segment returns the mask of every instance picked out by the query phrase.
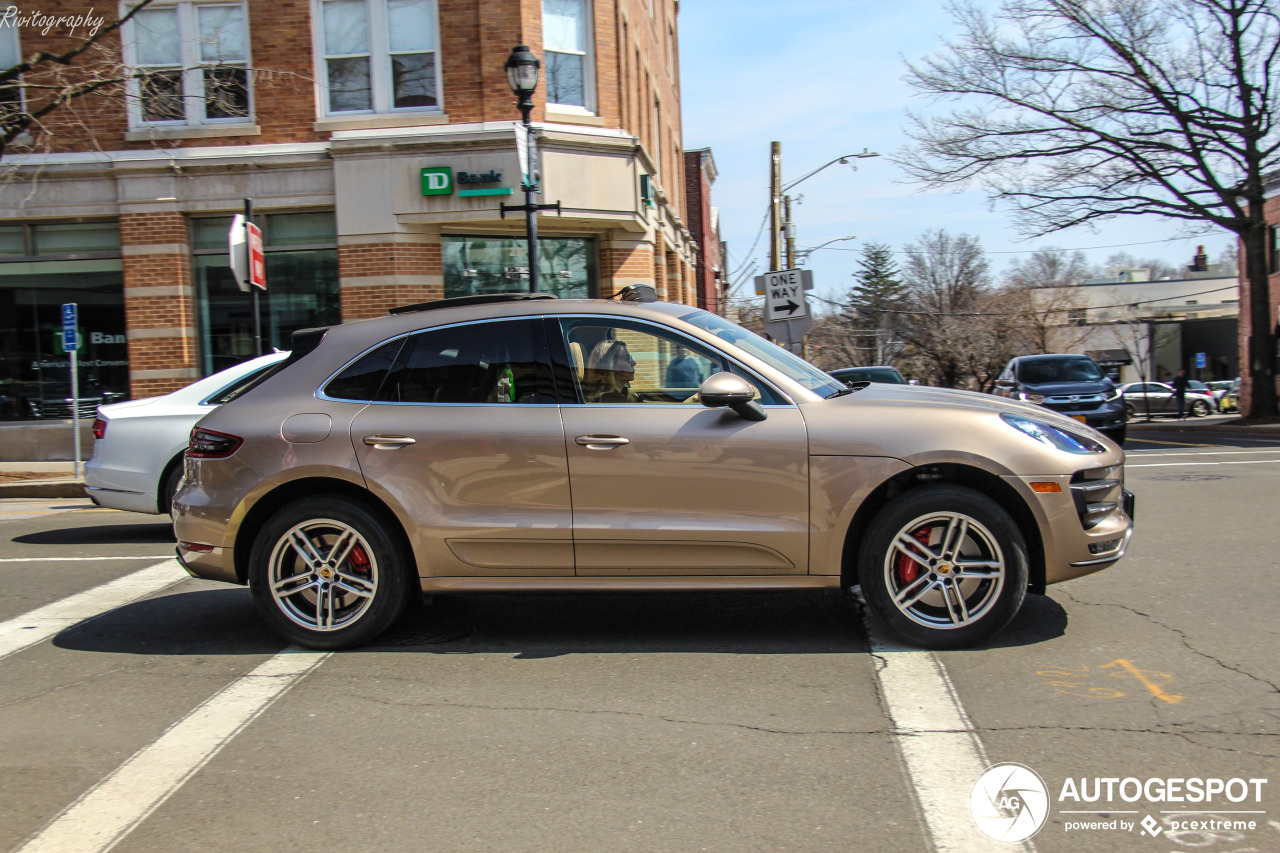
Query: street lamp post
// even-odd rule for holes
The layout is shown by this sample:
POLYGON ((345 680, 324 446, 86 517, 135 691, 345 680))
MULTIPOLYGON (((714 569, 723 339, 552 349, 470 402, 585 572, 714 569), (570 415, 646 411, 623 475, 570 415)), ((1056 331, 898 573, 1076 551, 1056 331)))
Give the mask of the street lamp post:
POLYGON ((525 194, 525 203, 521 205, 501 205, 503 219, 508 211, 523 211, 526 215, 527 252, 528 257, 530 292, 539 293, 537 229, 537 214, 539 210, 550 209, 560 210, 559 202, 552 204, 538 204, 535 199, 539 182, 536 141, 531 122, 531 114, 533 107, 533 97, 539 78, 540 62, 527 46, 519 45, 513 49, 504 66, 509 86, 517 97, 525 135, 526 171, 522 178, 522 188, 525 194))

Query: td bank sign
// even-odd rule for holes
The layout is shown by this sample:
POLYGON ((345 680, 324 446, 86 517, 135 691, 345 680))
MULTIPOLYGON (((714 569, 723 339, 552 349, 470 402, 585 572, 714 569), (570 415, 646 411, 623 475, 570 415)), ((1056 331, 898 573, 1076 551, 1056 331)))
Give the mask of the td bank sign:
POLYGON ((459 171, 455 174, 451 167, 428 167, 421 169, 421 191, 423 196, 452 195, 455 191, 455 183, 459 185, 455 194, 461 197, 509 195, 514 191, 509 187, 490 186, 501 181, 502 173, 496 170, 480 173, 459 171))

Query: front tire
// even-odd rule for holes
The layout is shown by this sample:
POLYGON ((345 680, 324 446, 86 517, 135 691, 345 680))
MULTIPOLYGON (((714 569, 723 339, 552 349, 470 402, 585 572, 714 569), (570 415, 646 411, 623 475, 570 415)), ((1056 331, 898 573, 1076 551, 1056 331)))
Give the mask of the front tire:
POLYGON ((255 604, 267 625, 293 643, 312 649, 333 650, 356 647, 377 637, 398 618, 407 603, 412 561, 386 521, 363 505, 344 497, 319 495, 300 500, 281 509, 260 530, 250 554, 249 580, 255 604))
POLYGON ((1022 534, 1009 514, 989 497, 966 487, 950 485, 909 491, 888 505, 872 522, 859 552, 859 578, 866 602, 895 634, 915 645, 933 649, 965 648, 989 638, 1007 625, 1020 609, 1028 586, 1028 553, 1022 534))

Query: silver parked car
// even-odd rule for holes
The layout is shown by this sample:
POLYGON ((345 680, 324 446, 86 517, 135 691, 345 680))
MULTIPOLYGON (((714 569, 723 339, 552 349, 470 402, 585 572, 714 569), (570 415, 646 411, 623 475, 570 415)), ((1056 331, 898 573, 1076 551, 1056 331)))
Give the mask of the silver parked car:
MULTIPOLYGON (((1176 398, 1172 386, 1159 382, 1135 382, 1120 386, 1126 414, 1129 419, 1145 416, 1148 412, 1153 415, 1176 415, 1178 410, 1176 398)), ((1184 413, 1196 417, 1205 417, 1216 411, 1217 405, 1211 392, 1207 390, 1201 391, 1188 386, 1184 401, 1184 413)))
POLYGON ((201 419, 261 375, 266 369, 284 360, 289 353, 271 353, 233 366, 165 395, 100 406, 93 427, 95 438, 92 456, 85 466, 86 495, 99 506, 145 513, 169 513, 171 500, 182 474, 182 458, 188 444, 192 427, 201 419))
POLYGON ((876 383, 851 389, 801 359, 715 314, 656 300, 651 288, 633 286, 612 300, 560 300, 536 294, 496 294, 406 306, 385 317, 295 334, 293 355, 261 383, 204 418, 194 429, 174 510, 179 558, 193 576, 248 585, 264 620, 282 636, 312 648, 343 648, 369 641, 386 628, 416 593, 847 588, 859 583, 869 605, 906 641, 937 648, 969 646, 996 633, 1016 615, 1027 592, 1099 570, 1122 558, 1132 531, 1132 495, 1123 489, 1124 452, 1090 427, 1035 405, 970 392, 876 383), (702 383, 695 389, 668 385, 672 361, 693 359, 702 383))

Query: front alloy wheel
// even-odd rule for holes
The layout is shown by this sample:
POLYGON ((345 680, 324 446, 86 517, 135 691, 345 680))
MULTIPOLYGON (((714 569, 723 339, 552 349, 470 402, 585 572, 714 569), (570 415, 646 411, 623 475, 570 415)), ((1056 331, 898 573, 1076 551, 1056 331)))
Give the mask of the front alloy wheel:
POLYGON ((955 485, 910 492, 891 504, 873 522, 864 541, 860 565, 860 578, 865 599, 894 632, 913 643, 930 648, 958 648, 981 641, 1004 627, 1018 611, 1027 588, 1027 556, 1023 538, 1007 512, 987 496, 955 485))
POLYGON ((374 638, 398 617, 407 599, 407 564, 385 522, 361 505, 334 496, 309 498, 280 511, 261 529, 250 558, 250 581, 256 605, 270 626, 289 640, 309 648, 326 649, 350 648, 374 638))

